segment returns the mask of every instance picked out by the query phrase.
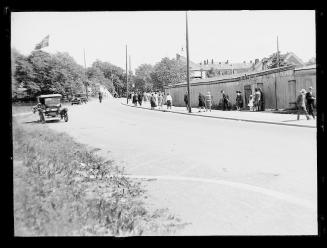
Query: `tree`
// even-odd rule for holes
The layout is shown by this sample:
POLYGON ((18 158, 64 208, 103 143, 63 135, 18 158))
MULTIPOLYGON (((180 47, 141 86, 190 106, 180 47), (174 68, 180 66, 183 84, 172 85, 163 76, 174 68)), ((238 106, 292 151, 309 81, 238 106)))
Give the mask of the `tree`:
MULTIPOLYGON (((267 65, 267 68, 270 69, 277 68, 278 66, 278 58, 277 53, 275 53, 269 57, 268 60, 269 61, 267 65)), ((279 57, 279 67, 281 67, 289 65, 285 60, 285 56, 281 55, 279 51, 278 53, 279 57)))
POLYGON ((151 74, 151 76, 153 83, 154 89, 159 90, 163 90, 163 87, 169 85, 173 85, 179 83, 180 83, 186 80, 186 66, 184 62, 179 60, 174 59, 170 59, 166 57, 159 62, 154 66, 153 71, 151 74))
POLYGON ((149 64, 141 64, 135 71, 135 80, 134 78, 135 84, 135 88, 141 91, 152 91, 153 89, 153 82, 151 76, 152 71, 153 73, 153 66, 149 64))

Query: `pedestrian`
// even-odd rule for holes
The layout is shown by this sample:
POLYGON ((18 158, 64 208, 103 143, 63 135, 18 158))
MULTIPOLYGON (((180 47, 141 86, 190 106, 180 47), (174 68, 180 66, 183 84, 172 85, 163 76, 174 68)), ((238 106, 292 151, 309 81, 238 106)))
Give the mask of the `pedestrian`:
POLYGON ((258 88, 255 88, 254 101, 254 111, 259 111, 259 105, 261 96, 260 92, 258 88))
POLYGON ((299 120, 301 112, 305 112, 303 113, 307 116, 306 117, 308 121, 310 119, 308 113, 306 109, 305 100, 306 93, 305 89, 302 89, 300 92, 300 93, 297 98, 297 105, 298 111, 297 116, 297 120, 299 120))
POLYGON ((158 97, 158 108, 161 109, 162 109, 163 101, 163 96, 161 92, 159 92, 158 97))
POLYGON ((240 109, 243 108, 243 98, 241 94, 241 91, 236 91, 237 94, 236 99, 236 107, 238 111, 242 110, 240 109))
POLYGON ((157 91, 155 91, 155 95, 154 93, 156 108, 158 105, 158 95, 157 91))
POLYGON ((254 104, 254 100, 252 95, 249 96, 249 101, 248 106, 250 111, 253 111, 254 104))
POLYGON ((258 88, 260 93, 260 101, 259 105, 260 107, 260 111, 264 111, 265 109, 265 101, 264 94, 261 88, 258 88))
POLYGON ((212 97, 210 93, 211 92, 207 92, 207 95, 205 97, 205 101, 206 113, 208 109, 209 109, 211 113, 212 101, 212 97))
POLYGON ((229 100, 227 96, 224 91, 225 90, 221 90, 222 98, 223 111, 226 111, 224 110, 228 109, 228 104, 229 100))
POLYGON ((205 96, 201 93, 199 93, 199 111, 197 112, 203 112, 200 110, 205 109, 205 96))
POLYGON ((102 100, 103 96, 102 97, 102 92, 98 92, 99 101, 101 104, 102 100))
POLYGON ((314 112, 313 113, 314 109, 314 100, 316 99, 314 95, 313 94, 312 89, 314 88, 310 87, 309 86, 309 90, 306 94, 306 104, 309 116, 310 115, 312 115, 313 119, 315 119, 314 112))
POLYGON ((142 92, 139 92, 138 97, 138 102, 141 107, 142 105, 142 100, 143 96, 142 98, 143 94, 140 93, 142 92))
POLYGON ((186 106, 186 110, 188 110, 188 94, 189 93, 185 92, 184 97, 184 101, 186 106))
POLYGON ((168 93, 167 92, 166 101, 167 105, 167 109, 171 109, 172 103, 172 98, 170 94, 168 93))
POLYGON ((133 94, 132 103, 135 105, 133 106, 137 106, 137 103, 138 97, 137 93, 135 93, 133 94))
POLYGON ((152 93, 150 99, 150 103, 152 111, 154 108, 155 110, 156 105, 154 93, 152 93))

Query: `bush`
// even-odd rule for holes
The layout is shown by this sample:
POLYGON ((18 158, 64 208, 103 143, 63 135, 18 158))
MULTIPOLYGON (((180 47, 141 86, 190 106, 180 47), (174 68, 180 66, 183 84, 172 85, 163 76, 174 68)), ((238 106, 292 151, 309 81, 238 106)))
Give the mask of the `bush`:
POLYGON ((123 171, 110 160, 105 160, 94 153, 98 150, 89 150, 84 146, 74 142, 72 138, 63 133, 57 133, 48 129, 44 126, 24 127, 14 121, 13 126, 14 178, 14 212, 15 234, 19 236, 32 236, 101 235, 139 235, 158 231, 162 233, 171 232, 182 226, 179 219, 165 217, 165 212, 168 216, 167 210, 161 211, 159 215, 155 215, 145 208, 143 201, 145 193, 140 182, 130 180, 123 175, 123 171), (160 219, 169 219, 167 223, 161 224, 160 219))

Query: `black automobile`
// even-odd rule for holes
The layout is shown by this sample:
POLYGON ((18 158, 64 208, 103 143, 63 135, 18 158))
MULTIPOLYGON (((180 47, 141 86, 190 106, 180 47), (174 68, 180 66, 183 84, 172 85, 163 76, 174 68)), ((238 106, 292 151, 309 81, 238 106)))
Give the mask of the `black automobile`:
POLYGON ((72 100, 71 101, 71 105, 78 104, 80 104, 85 103, 85 105, 88 101, 86 94, 81 93, 79 94, 75 94, 72 100))
POLYGON ((65 122, 69 121, 68 120, 68 109, 66 108, 62 108, 61 103, 62 95, 60 94, 50 94, 46 95, 40 95, 38 98, 38 104, 32 108, 34 113, 38 111, 40 116, 40 121, 45 122, 48 120, 60 120, 64 119, 65 122))

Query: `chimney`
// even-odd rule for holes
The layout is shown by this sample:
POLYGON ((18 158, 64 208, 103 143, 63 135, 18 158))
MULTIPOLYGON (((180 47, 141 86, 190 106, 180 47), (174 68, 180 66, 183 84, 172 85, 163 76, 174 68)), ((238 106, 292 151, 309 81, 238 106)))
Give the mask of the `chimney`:
POLYGON ((209 64, 209 62, 207 58, 206 64, 209 64))
POLYGON ((212 64, 214 64, 213 58, 212 60, 212 64))
POLYGON ((259 63, 259 59, 255 59, 255 64, 259 63))
POLYGON ((227 60, 226 63, 227 64, 230 62, 227 60))
POLYGON ((244 65, 246 62, 247 61, 243 61, 244 65))
POLYGON ((204 60, 204 65, 206 65, 206 60, 204 60))
POLYGON ((252 64, 252 60, 250 60, 250 64, 252 64))

